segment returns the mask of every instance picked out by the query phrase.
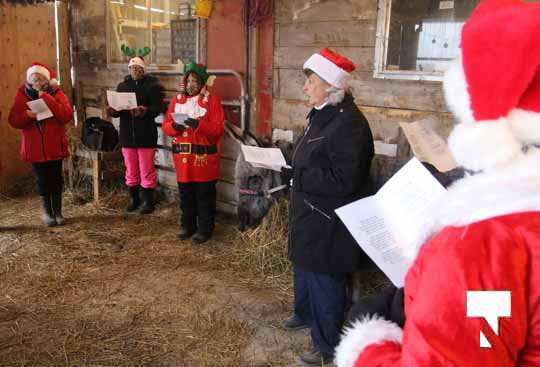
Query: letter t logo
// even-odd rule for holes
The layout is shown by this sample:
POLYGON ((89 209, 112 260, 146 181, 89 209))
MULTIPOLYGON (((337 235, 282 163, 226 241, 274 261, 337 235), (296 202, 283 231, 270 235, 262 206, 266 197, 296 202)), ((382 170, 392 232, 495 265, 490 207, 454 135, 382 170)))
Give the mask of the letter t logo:
MULTIPOLYGON (((476 318, 480 317, 485 318, 489 325, 497 336, 499 335, 498 320, 499 317, 511 317, 511 291, 467 291, 467 317, 471 317, 476 318)), ((480 348, 492 348, 491 344, 481 330, 480 333, 480 348)))

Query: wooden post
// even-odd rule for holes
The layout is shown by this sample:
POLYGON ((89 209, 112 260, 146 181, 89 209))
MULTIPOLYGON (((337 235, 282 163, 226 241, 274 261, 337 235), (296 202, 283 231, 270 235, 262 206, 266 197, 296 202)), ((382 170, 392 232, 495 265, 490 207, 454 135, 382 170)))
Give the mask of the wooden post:
POLYGON ((92 174, 93 178, 93 187, 94 203, 97 204, 99 203, 100 184, 101 178, 101 160, 97 152, 92 152, 92 156, 93 172, 92 174))

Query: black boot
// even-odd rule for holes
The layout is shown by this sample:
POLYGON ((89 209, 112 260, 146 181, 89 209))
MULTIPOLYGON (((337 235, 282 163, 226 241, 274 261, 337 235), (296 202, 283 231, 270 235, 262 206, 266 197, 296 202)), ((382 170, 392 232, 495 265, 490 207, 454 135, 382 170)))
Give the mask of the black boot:
POLYGON ((128 187, 129 193, 129 200, 128 205, 126 209, 127 212, 131 212, 137 210, 140 205, 140 198, 139 196, 140 186, 136 185, 137 186, 130 186, 128 187))
POLYGON ((140 211, 141 214, 148 214, 153 212, 154 210, 154 189, 144 188, 143 188, 142 192, 143 200, 143 204, 140 211))
POLYGON ((48 194, 44 196, 40 196, 40 200, 42 208, 42 214, 41 218, 43 222, 46 226, 51 227, 56 225, 56 222, 53 215, 51 199, 51 196, 52 195, 48 194))
POLYGON ((177 238, 180 240, 185 240, 189 238, 193 235, 195 234, 196 230, 191 228, 181 227, 179 233, 177 234, 177 238))
POLYGON ((192 242, 195 244, 201 244, 206 242, 210 240, 212 236, 211 234, 198 232, 192 237, 192 242))
POLYGON ((60 193, 54 193, 50 196, 52 196, 52 207, 56 224, 61 225, 64 223, 64 219, 62 215, 62 192, 58 192, 60 193))

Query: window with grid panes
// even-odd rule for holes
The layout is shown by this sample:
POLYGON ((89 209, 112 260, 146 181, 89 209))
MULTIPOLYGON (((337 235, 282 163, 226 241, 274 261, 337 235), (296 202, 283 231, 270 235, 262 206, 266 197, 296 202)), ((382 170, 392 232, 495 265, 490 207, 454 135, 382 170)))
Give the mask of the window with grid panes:
POLYGON ((151 53, 144 59, 151 65, 167 65, 176 64, 178 58, 185 62, 198 61, 200 40, 200 21, 194 15, 194 1, 190 0, 108 0, 108 38, 107 42, 108 60, 110 64, 124 63, 129 59, 121 52, 121 45, 124 44, 137 51, 144 47, 150 47, 151 53))

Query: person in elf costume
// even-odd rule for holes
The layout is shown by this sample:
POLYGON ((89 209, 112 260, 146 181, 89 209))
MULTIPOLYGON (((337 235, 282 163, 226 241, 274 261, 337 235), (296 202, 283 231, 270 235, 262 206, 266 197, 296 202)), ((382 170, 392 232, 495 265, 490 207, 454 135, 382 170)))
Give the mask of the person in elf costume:
POLYGON ((40 197, 42 209, 42 220, 46 226, 62 225, 64 221, 62 213, 62 197, 63 185, 62 162, 69 154, 66 126, 73 118, 73 111, 69 101, 58 85, 55 71, 42 63, 34 62, 26 71, 26 81, 18 88, 14 103, 8 117, 9 124, 14 128, 21 130, 22 138, 20 149, 21 159, 31 163, 40 197), (39 118, 28 106, 29 101, 41 100, 46 104, 52 115, 45 118, 39 118))
POLYGON ((529 3, 519 0, 484 0, 476 9, 462 29, 461 55, 446 73, 444 86, 447 103, 459 121, 449 138, 449 146, 458 163, 473 174, 454 183, 433 214, 431 225, 427 227, 417 255, 411 255, 412 263, 405 280, 405 322, 403 328, 379 316, 367 317, 347 328, 336 352, 337 367, 458 367, 517 367, 540 366, 540 55, 540 3, 529 3), (475 306, 499 317, 486 320, 475 306), (491 298, 496 302, 472 302, 472 297, 491 298))
MULTIPOLYGON (((154 120, 162 110, 163 102, 163 89, 156 78, 145 73, 146 65, 143 57, 149 49, 144 52, 139 52, 140 56, 131 57, 128 66, 129 73, 117 87, 117 92, 131 92, 136 94, 137 102, 137 107, 131 110, 116 111, 108 105, 107 110, 109 116, 120 118, 119 140, 126 169, 125 174, 125 180, 129 193, 129 202, 126 210, 131 213, 140 207, 140 214, 148 214, 154 211, 154 192, 157 186, 157 176, 154 161, 157 145, 157 126, 154 120), (141 207, 140 192, 142 191, 143 202, 141 207)), ((125 48, 121 49, 126 53, 125 48)))
POLYGON ((164 133, 172 137, 173 157, 175 165, 180 198, 181 216, 181 228, 177 238, 184 240, 193 236, 192 241, 199 244, 207 241, 211 238, 214 228, 216 205, 216 182, 219 176, 220 148, 220 139, 224 132, 224 112, 219 97, 209 93, 208 86, 212 85, 215 77, 208 75, 206 66, 194 63, 182 65, 183 71, 183 79, 181 85, 181 92, 171 100, 163 127, 164 133), (176 114, 183 114, 187 119, 181 120, 176 114), (177 121, 172 117, 174 112, 177 121))

